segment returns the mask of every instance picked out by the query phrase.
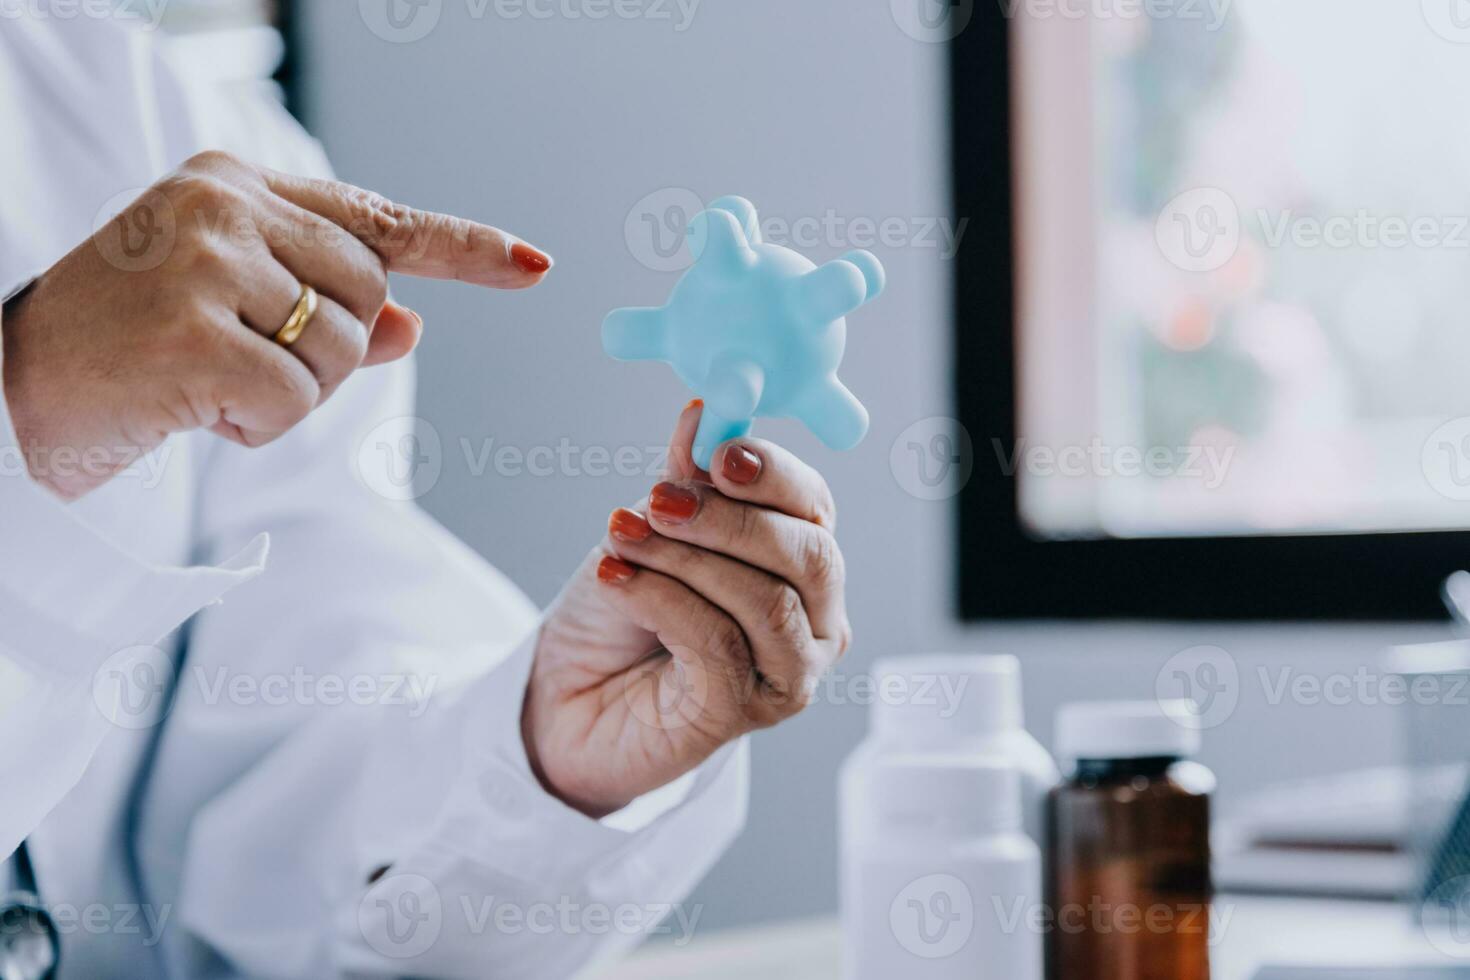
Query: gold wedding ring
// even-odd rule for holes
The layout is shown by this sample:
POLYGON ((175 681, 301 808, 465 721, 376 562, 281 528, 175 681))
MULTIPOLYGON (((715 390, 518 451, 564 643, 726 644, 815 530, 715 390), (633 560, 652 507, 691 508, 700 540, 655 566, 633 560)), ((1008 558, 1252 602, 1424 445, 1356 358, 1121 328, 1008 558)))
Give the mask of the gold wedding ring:
POLYGON ((301 288, 301 295, 286 322, 274 336, 274 341, 285 347, 289 347, 297 341, 307 328, 319 307, 319 296, 312 286, 303 284, 301 288))

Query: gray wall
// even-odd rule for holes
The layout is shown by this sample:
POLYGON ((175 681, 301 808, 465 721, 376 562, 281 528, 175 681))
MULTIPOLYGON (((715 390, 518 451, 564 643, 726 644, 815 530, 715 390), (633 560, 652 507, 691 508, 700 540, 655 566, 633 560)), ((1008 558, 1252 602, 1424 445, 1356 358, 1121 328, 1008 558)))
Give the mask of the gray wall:
MULTIPOLYGON (((661 302, 677 275, 647 268, 648 240, 624 231, 637 202, 663 190, 644 211, 679 201, 667 188, 689 188, 706 198, 740 192, 777 218, 902 219, 915 234, 946 210, 943 50, 900 31, 884 1, 706 0, 683 32, 675 20, 506 17, 477 0, 442 0, 433 31, 411 43, 389 43, 369 29, 357 3, 308 4, 308 79, 314 125, 344 177, 414 204, 482 219, 514 231, 556 256, 556 273, 537 291, 502 295, 402 280, 396 290, 429 321, 420 357, 420 413, 444 442, 444 473, 421 502, 543 603, 601 534, 609 509, 647 493, 651 478, 588 475, 575 466, 548 477, 473 469, 461 445, 602 447, 659 446, 686 394, 663 366, 614 364, 599 351, 598 325, 610 307, 661 302)), ((1152 696, 1160 666, 1182 648, 1215 643, 1230 653, 1238 671, 1239 708, 1207 737, 1207 759, 1221 775, 1223 801, 1272 779, 1390 760, 1395 752, 1393 717, 1383 706, 1275 703, 1260 671, 1351 672, 1389 642, 1440 637, 1442 629, 1022 625, 965 630, 952 620, 948 505, 908 495, 888 461, 894 437, 915 421, 949 412, 947 266, 942 250, 919 242, 876 249, 889 269, 890 289, 877 306, 854 317, 843 375, 872 411, 873 433, 854 453, 831 454, 796 425, 768 424, 762 429, 818 464, 839 497, 857 643, 842 671, 860 670, 879 655, 941 646, 1012 652, 1024 658, 1031 725, 1044 740, 1059 701, 1096 696, 1152 696)), ((712 926, 826 911, 835 906, 834 769, 865 728, 862 707, 828 702, 755 742, 752 814, 748 832, 697 895, 712 926)), ((804 250, 820 261, 854 244, 851 228, 804 250)), ((557 10, 596 11, 599 0, 557 0, 557 10)), ((509 10, 551 9, 548 0, 510 1, 509 10)), ((977 215, 969 234, 1004 234, 977 215)))

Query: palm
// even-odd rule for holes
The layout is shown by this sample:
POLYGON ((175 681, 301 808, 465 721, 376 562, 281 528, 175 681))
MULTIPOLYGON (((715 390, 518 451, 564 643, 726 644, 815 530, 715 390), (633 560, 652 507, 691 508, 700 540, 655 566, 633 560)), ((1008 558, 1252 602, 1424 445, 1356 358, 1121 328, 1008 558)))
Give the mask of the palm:
POLYGON ((542 777, 563 797, 588 812, 612 812, 637 796, 670 782, 707 758, 735 732, 740 721, 739 692, 745 678, 717 678, 696 650, 664 648, 655 634, 620 616, 602 597, 595 570, 600 551, 592 553, 552 609, 540 639, 527 708, 527 739, 534 739, 542 777))

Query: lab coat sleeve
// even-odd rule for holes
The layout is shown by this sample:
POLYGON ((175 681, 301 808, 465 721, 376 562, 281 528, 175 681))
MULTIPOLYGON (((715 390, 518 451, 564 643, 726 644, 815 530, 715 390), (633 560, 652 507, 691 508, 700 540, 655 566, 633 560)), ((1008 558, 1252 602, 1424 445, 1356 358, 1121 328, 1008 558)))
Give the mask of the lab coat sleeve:
POLYGON ((213 568, 164 567, 150 564, 119 548, 76 518, 66 506, 28 476, 28 454, 42 465, 76 465, 60 457, 48 457, 18 442, 4 396, 0 391, 0 746, 0 781, 4 802, 0 807, 0 860, 8 856, 78 781, 118 715, 118 685, 108 683, 113 674, 157 657, 155 647, 191 614, 258 572, 264 557, 264 540, 246 541, 236 553, 213 568))
MULTIPOLYGON (((188 814, 177 913, 191 932, 245 974, 313 978, 338 974, 452 977, 563 977, 630 948, 672 910, 670 929, 688 930, 697 915, 679 904, 736 833, 744 818, 745 745, 730 745, 684 780, 604 821, 590 820, 546 793, 529 770, 520 733, 521 704, 540 621, 534 609, 500 574, 409 503, 392 503, 364 487, 361 473, 392 458, 394 446, 432 457, 433 444, 408 443, 409 372, 403 365, 361 372, 305 424, 274 445, 252 453, 222 444, 203 492, 202 515, 211 550, 224 553, 263 528, 273 536, 270 570, 195 622, 169 732, 152 777, 150 865, 167 865, 172 836, 160 811, 188 814), (208 800, 167 802, 171 786, 199 786, 201 779, 216 784, 208 800)), ((496 506, 491 485, 483 506, 496 506)))

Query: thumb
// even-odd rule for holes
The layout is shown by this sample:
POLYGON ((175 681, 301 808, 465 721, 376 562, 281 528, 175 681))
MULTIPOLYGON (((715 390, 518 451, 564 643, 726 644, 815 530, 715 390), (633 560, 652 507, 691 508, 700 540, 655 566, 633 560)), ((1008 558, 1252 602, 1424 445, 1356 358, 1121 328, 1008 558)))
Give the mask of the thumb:
POLYGON ((370 366, 398 360, 411 352, 419 341, 423 328, 422 318, 415 312, 390 300, 385 305, 374 324, 369 342, 369 348, 361 366, 370 366))
POLYGON ((670 440, 665 478, 672 481, 695 479, 712 483, 709 472, 696 466, 692 456, 692 447, 704 407, 703 399, 695 398, 686 405, 681 412, 670 440))

